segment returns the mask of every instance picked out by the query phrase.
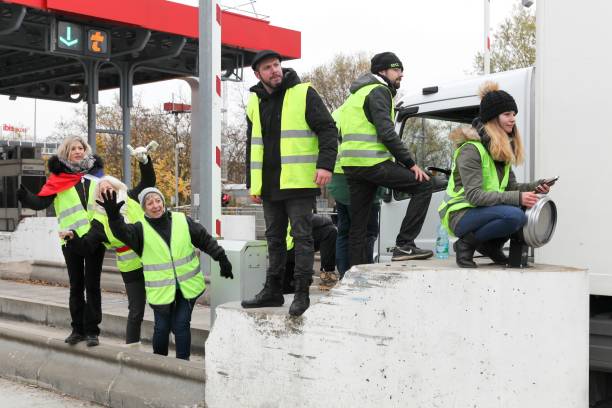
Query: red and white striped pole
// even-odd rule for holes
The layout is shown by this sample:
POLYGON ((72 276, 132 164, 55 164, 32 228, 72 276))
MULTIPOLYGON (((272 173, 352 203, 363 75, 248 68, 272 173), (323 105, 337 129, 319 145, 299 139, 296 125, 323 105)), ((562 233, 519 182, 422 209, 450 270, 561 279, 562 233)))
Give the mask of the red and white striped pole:
POLYGON ((484 65, 484 74, 486 75, 490 73, 490 39, 489 35, 490 27, 490 0, 484 0, 484 59, 483 57, 484 65))
MULTIPOLYGON (((221 10, 216 1, 212 0, 200 0, 199 15, 199 95, 200 124, 199 141, 200 148, 196 159, 200 161, 200 176, 198 180, 200 196, 199 217, 200 221, 212 235, 218 237, 222 235, 221 224, 221 113, 221 10)), ((202 264, 203 269, 210 273, 210 259, 206 257, 209 261, 202 264)))

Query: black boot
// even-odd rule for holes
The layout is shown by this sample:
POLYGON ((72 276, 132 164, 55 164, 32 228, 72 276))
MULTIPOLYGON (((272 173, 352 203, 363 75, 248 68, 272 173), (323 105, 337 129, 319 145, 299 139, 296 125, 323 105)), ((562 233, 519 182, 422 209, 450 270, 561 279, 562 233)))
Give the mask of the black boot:
POLYGON ((294 299, 289 309, 289 314, 292 316, 300 316, 307 310, 310 305, 309 293, 309 289, 311 281, 310 279, 297 278, 295 281, 295 290, 294 299))
POLYGON ((243 308, 277 307, 284 305, 284 298, 282 292, 280 277, 268 275, 264 287, 253 299, 247 300, 243 300, 241 304, 243 308))
POLYGON ((508 258, 503 251, 503 246, 507 239, 508 238, 499 238, 483 242, 476 250, 485 256, 490 258, 495 264, 502 265, 508 265, 508 258))
POLYGON ((473 256, 476 249, 480 243, 476 239, 473 233, 469 233, 458 240, 454 243, 453 247, 455 251, 456 255, 456 262, 459 267, 464 268, 476 268, 477 266, 473 260, 473 256))

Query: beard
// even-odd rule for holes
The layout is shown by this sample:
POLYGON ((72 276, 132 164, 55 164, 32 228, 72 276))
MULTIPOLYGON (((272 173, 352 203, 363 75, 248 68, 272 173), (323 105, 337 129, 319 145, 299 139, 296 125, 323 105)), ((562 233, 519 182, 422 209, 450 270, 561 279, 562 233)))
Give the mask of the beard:
MULTIPOLYGON (((271 81, 273 80, 267 81, 262 78, 262 79, 259 80, 268 87, 272 89, 277 89, 281 86, 282 82, 282 75, 279 82, 275 84, 271 81)), ((274 79, 276 79, 275 77, 274 79)))

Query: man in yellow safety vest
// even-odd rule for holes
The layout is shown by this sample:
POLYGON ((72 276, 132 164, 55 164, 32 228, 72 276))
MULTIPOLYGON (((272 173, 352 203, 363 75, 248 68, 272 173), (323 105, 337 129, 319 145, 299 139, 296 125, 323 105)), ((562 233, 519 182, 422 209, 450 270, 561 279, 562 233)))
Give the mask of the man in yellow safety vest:
POLYGON ((259 83, 252 87, 247 107, 247 182, 253 202, 263 203, 269 258, 265 287, 252 299, 241 302, 244 308, 283 306, 284 301, 281 283, 286 261, 286 233, 289 220, 295 247, 295 296, 289 310, 291 316, 300 316, 309 306, 309 287, 312 281, 314 254, 311 217, 316 195, 320 194, 319 188, 327 184, 331 178, 337 152, 337 131, 334 121, 317 92, 307 83, 302 83, 294 70, 281 67, 281 54, 271 50, 264 50, 255 55, 252 66, 259 83))

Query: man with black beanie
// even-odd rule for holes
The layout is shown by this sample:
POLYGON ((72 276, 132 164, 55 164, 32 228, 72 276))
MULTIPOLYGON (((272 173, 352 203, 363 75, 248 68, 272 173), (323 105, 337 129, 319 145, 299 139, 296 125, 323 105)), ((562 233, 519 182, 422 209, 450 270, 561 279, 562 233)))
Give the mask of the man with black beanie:
POLYGON ((370 208, 378 185, 413 194, 396 239, 396 247, 393 252, 392 260, 426 259, 433 255, 432 251, 418 248, 415 244, 415 239, 420 232, 426 216, 432 193, 432 186, 429 176, 414 162, 408 149, 394 129, 394 121, 395 113, 393 99, 400 85, 403 75, 403 64, 393 52, 384 52, 375 55, 371 61, 371 73, 366 73, 353 82, 350 89, 351 94, 339 109, 338 126, 341 131, 342 141, 339 152, 342 167, 346 175, 350 191, 351 211, 350 217, 352 221, 349 234, 349 249, 350 265, 367 263, 366 244, 366 232, 370 208))

